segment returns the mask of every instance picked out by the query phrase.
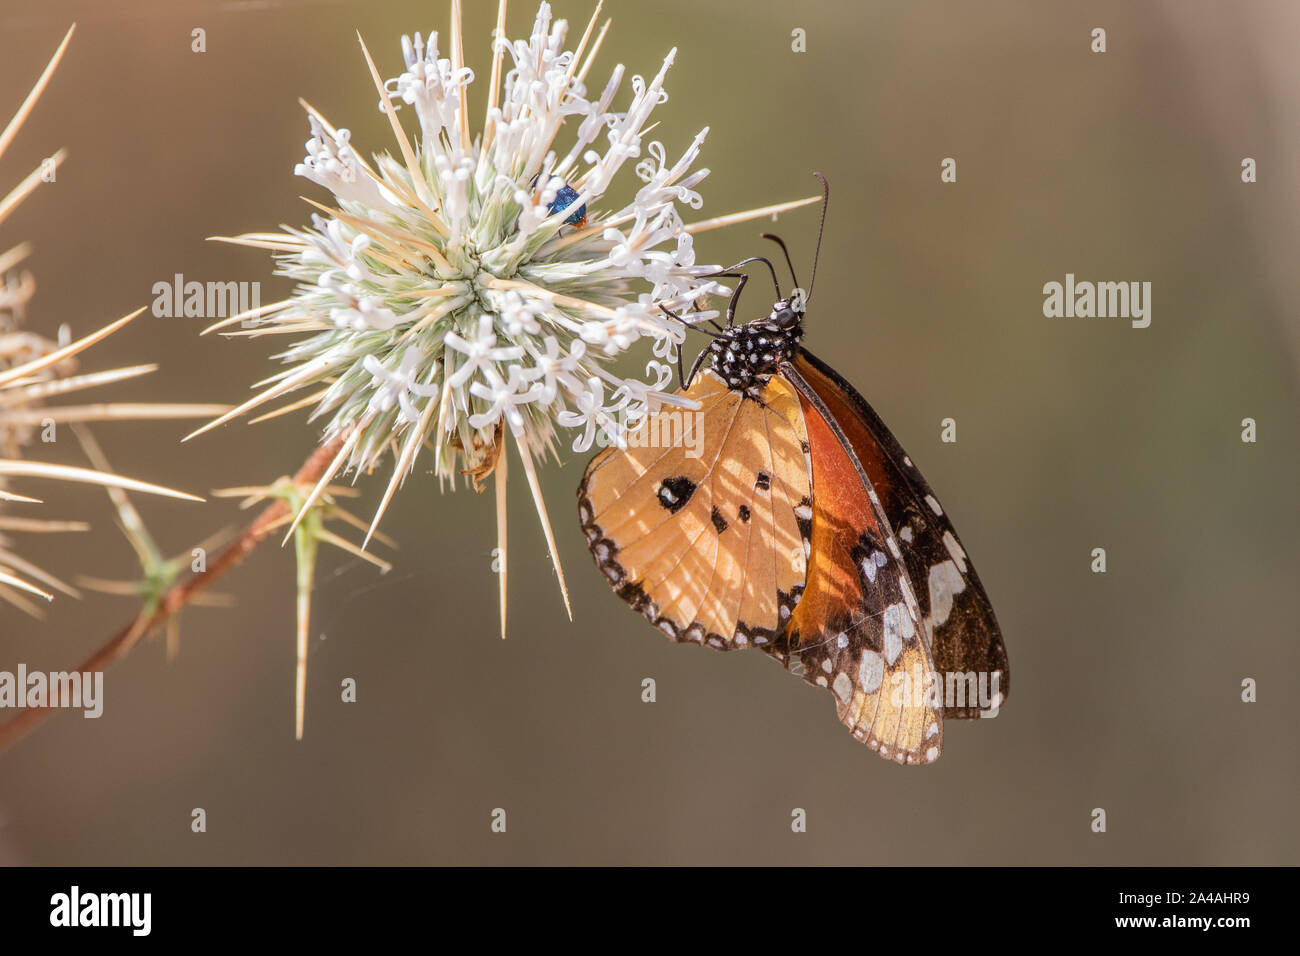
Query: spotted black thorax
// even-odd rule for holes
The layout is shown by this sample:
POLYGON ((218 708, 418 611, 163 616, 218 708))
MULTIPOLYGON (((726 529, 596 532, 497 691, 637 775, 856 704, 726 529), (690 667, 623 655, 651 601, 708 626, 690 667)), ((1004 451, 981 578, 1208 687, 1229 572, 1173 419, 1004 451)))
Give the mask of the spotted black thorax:
POLYGON ((775 303, 769 316, 726 329, 711 342, 708 352, 711 369, 731 390, 743 392, 747 397, 757 400, 762 389, 783 363, 791 361, 797 353, 803 333, 802 321, 805 313, 804 294, 797 288, 792 295, 775 303))

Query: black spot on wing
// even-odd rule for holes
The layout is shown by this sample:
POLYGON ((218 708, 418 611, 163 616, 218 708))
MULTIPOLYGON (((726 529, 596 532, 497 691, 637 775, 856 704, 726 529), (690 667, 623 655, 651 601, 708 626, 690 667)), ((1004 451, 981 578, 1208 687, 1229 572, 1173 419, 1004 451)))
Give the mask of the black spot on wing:
POLYGON ((756 478, 755 489, 769 490, 771 485, 771 476, 765 472, 761 471, 757 473, 756 478))
POLYGON ((660 505, 674 514, 687 504, 693 495, 697 486, 691 479, 685 476, 675 476, 664 480, 657 491, 657 497, 660 505))
POLYGON ((715 505, 711 512, 711 522, 719 535, 727 529, 728 524, 721 513, 715 505))
POLYGON ((750 520, 751 514, 749 507, 742 504, 738 510, 738 517, 740 521, 746 523, 750 520))

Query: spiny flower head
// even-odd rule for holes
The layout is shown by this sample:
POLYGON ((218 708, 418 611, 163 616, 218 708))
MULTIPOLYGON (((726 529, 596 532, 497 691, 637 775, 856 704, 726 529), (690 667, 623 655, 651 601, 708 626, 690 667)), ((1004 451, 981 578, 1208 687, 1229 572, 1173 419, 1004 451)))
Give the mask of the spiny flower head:
POLYGON ((587 450, 599 430, 617 441, 623 424, 638 420, 663 394, 684 328, 659 307, 691 313, 694 300, 721 287, 704 276, 718 267, 699 265, 679 207, 700 208, 698 186, 709 170, 693 170, 706 129, 673 161, 659 141, 643 145, 645 128, 654 108, 667 100, 664 81, 673 53, 651 79, 633 76, 631 103, 615 108, 625 69, 619 65, 593 95, 584 84, 592 59, 580 60, 591 30, 575 52, 564 49, 567 27, 542 4, 528 40, 496 40, 493 75, 510 68, 490 89, 484 132, 470 139, 468 97, 476 74, 461 63, 456 38, 445 56, 437 34, 402 38, 406 70, 383 85, 381 109, 411 108, 420 131, 413 147, 395 124, 404 161, 381 155, 369 166, 352 147, 349 134, 313 112, 306 157, 295 171, 332 192, 336 206, 312 217, 312 227, 291 232, 292 253, 281 256, 281 271, 299 282, 295 296, 258 320, 270 331, 314 331, 282 355, 294 366, 276 377, 275 393, 324 384, 315 412, 329 416, 326 435, 355 431, 347 464, 364 469, 376 464, 398 434, 409 444, 431 440, 442 476, 479 466, 503 425, 534 454, 552 445, 556 425, 576 430, 575 451, 587 450), (654 341, 648 381, 620 377, 608 369, 612 359, 647 336, 654 341), (607 211, 599 208, 623 166, 632 164, 641 183, 629 200, 607 211))
POLYGON ((459 2, 453 2, 451 36, 403 37, 404 71, 384 83, 366 51, 366 61, 397 141, 399 155, 360 156, 347 129, 336 129, 308 105, 311 139, 296 172, 331 192, 307 228, 243 235, 232 240, 277 251, 280 272, 298 281, 292 297, 214 325, 246 325, 237 335, 304 334, 280 356, 290 366, 268 380, 267 389, 213 426, 264 402, 302 390, 314 390, 287 408, 314 405, 328 439, 347 436, 335 466, 368 472, 391 451, 397 461, 379 515, 427 442, 440 479, 468 473, 476 482, 503 465, 502 436, 512 435, 537 498, 534 458, 554 450, 557 428, 570 432, 574 451, 586 451, 601 432, 613 442, 660 403, 690 404, 667 391, 686 324, 716 315, 696 307, 705 295, 727 291, 710 278, 718 266, 696 264, 693 231, 793 208, 794 203, 687 226, 682 210, 702 207, 699 186, 709 170, 696 167, 707 127, 675 154, 647 135, 651 114, 668 99, 664 80, 676 53, 672 50, 649 80, 615 65, 604 82, 588 87, 588 77, 609 23, 596 34, 594 14, 575 49, 566 49, 567 25, 542 2, 528 39, 504 38, 504 3, 500 6, 487 88, 477 96, 485 120, 481 132, 471 136, 471 100, 480 87, 464 56, 459 2), (624 378, 610 369, 615 358, 645 338, 652 347, 644 378, 624 378), (400 117, 419 128, 412 143, 400 117))

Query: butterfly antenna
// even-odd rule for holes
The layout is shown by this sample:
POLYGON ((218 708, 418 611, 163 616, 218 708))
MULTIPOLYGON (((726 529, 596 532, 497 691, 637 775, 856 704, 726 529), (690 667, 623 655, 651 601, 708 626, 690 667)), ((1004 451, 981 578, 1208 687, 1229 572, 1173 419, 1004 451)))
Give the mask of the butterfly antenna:
POLYGON ((818 236, 809 288, 805 297, 805 301, 811 298, 812 290, 815 283, 815 278, 822 240, 827 210, 829 203, 829 185, 827 179, 819 172, 813 173, 823 185, 824 197, 818 236))
POLYGON ((785 257, 794 284, 797 288, 799 284, 792 262, 791 258, 785 243, 779 236, 769 233, 761 233, 760 238, 771 240, 779 245, 785 257))

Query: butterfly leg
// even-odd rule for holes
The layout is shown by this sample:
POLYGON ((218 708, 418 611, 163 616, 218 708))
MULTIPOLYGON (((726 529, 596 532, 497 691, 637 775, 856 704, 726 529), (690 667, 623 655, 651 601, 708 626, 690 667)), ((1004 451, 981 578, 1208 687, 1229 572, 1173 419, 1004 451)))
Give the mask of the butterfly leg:
POLYGON ((748 280, 748 274, 740 274, 737 286, 728 304, 726 315, 726 325, 729 329, 734 323, 734 316, 739 299, 745 285, 748 280))
MULTIPOLYGON (((681 350, 679 346, 676 364, 679 378, 679 384, 683 389, 687 388, 694 377, 704 353, 699 353, 688 378, 683 378, 683 370, 681 350)), ((687 321, 681 316, 660 304, 660 309, 665 315, 682 324, 689 329, 693 329, 709 336, 716 338, 718 335, 687 321)))
POLYGON ((683 385, 683 388, 689 388, 704 358, 708 354, 708 350, 701 350, 698 354, 693 364, 689 375, 683 385))
POLYGON ((730 272, 711 273, 711 277, 738 278, 737 285, 730 298, 726 312, 726 327, 732 327, 734 323, 734 316, 740 296, 749 277, 748 273, 730 272))

